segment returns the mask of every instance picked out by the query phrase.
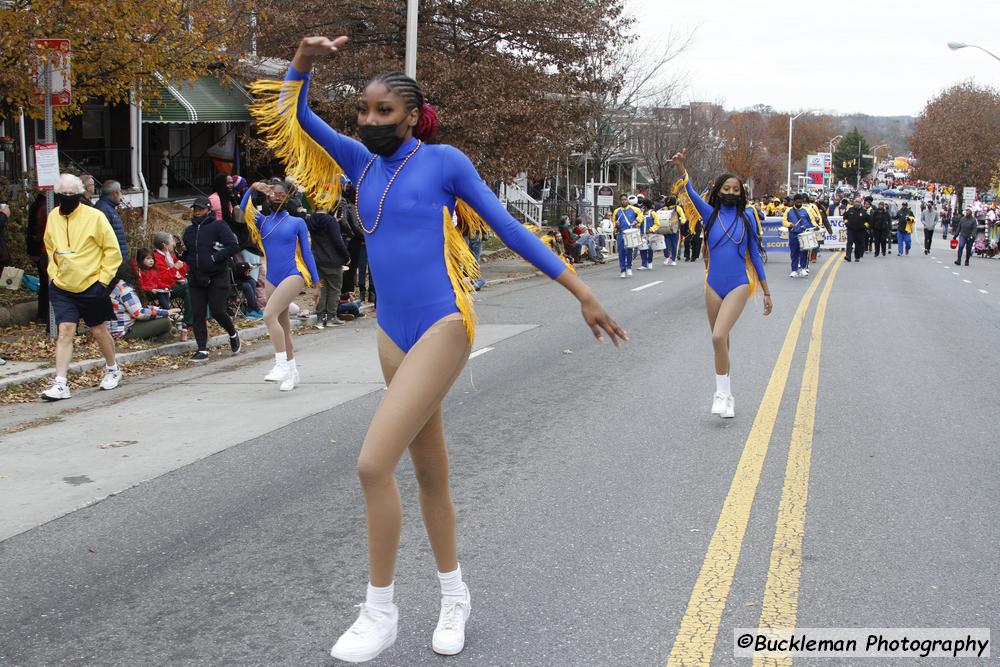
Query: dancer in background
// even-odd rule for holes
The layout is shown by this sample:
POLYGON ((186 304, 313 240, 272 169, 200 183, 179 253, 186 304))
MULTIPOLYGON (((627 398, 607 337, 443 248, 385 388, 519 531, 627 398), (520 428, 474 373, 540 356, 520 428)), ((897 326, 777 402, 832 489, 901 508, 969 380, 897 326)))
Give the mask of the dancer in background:
POLYGON ((289 315, 289 308, 295 298, 304 287, 320 280, 318 270, 310 247, 308 229, 305 219, 291 215, 285 208, 288 200, 288 186, 280 178, 266 182, 255 182, 244 195, 240 208, 249 230, 251 242, 262 248, 267 266, 265 286, 267 297, 263 318, 275 352, 275 365, 265 377, 265 381, 278 382, 280 391, 291 391, 299 384, 300 378, 295 360, 289 315), (258 212, 251 199, 253 191, 264 195, 263 212, 258 212))
POLYGON ((705 289, 706 306, 715 356, 716 390, 713 396, 711 413, 726 418, 734 417, 734 398, 731 390, 730 367, 730 332, 742 313, 748 299, 759 284, 764 294, 764 315, 771 314, 772 304, 760 251, 760 239, 754 213, 748 206, 746 192, 740 179, 733 174, 725 173, 717 178, 706 201, 701 198, 691 184, 684 165, 685 150, 674 155, 672 160, 681 179, 676 186, 693 204, 704 223, 705 251, 707 266, 705 289))

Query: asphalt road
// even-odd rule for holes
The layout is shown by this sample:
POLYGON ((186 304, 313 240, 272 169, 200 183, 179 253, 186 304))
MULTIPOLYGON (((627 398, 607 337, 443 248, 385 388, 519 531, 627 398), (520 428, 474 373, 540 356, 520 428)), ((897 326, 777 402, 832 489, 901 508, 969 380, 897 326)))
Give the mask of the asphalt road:
MULTIPOLYGON (((784 257, 774 252, 768 265, 776 312, 765 319, 759 302, 750 304, 732 336, 736 419, 723 421, 708 414, 715 379, 703 303, 701 263, 664 267, 622 281, 611 263, 584 276, 632 337, 622 351, 593 342, 568 294, 541 279, 485 290, 477 306, 483 323, 540 325, 500 342, 470 361, 445 405, 462 566, 474 600, 466 648, 457 658, 439 658, 429 648, 439 603, 434 565, 420 519, 411 467, 405 461, 398 473, 406 511, 396 588, 401 617, 398 642, 372 665, 570 665, 750 664, 733 656, 733 628, 757 626, 762 617, 790 619, 800 627, 991 627, 1000 609, 996 404, 1000 310, 1000 262, 974 260, 971 268, 953 266, 950 252, 844 263, 803 280, 788 278, 784 257)), ((95 504, 0 542, 0 665, 333 665, 328 648, 353 619, 366 582, 364 517, 353 463, 380 392, 372 392, 174 470, 95 504)), ((126 399, 119 433, 152 427, 150 416, 131 414, 126 399)), ((239 429, 239 384, 225 386, 234 408, 222 416, 239 429)), ((302 355, 322 352, 323 335, 304 338, 302 355)), ((801 661, 796 664, 859 664, 846 660, 801 661)), ((167 405, 179 414, 197 406, 167 405)))

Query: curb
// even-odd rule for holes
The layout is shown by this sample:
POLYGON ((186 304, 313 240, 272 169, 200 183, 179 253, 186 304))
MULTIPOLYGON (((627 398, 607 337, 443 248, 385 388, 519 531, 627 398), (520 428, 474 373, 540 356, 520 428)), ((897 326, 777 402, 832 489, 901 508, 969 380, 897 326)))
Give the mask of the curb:
MULTIPOLYGON (((183 342, 175 342, 147 349, 117 354, 118 362, 139 361, 157 356, 178 356, 194 350, 197 342, 190 340, 183 342)), ((0 379, 0 390, 29 382, 52 377, 53 367, 33 371, 16 376, 0 379)), ((71 363, 68 372, 79 374, 104 365, 106 361, 102 358, 85 360, 71 363)), ((260 325, 238 330, 241 340, 249 341, 268 336, 266 325, 260 325)), ((208 347, 213 348, 228 345, 228 335, 224 333, 208 339, 208 347)), ((317 320, 316 315, 310 315, 306 318, 293 321, 292 328, 294 330, 314 324, 317 320)), ((361 309, 363 313, 372 311, 372 304, 364 304, 361 309)))

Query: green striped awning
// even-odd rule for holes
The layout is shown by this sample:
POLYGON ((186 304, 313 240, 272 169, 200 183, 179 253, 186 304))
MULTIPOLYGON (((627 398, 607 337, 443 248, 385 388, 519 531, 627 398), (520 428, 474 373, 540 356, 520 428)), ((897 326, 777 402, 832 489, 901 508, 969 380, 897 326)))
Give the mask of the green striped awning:
POLYGON ((146 100, 143 110, 143 123, 192 123, 251 122, 251 117, 248 110, 250 97, 243 89, 228 78, 222 81, 212 76, 206 76, 194 81, 179 83, 169 83, 160 77, 162 84, 159 97, 146 100))

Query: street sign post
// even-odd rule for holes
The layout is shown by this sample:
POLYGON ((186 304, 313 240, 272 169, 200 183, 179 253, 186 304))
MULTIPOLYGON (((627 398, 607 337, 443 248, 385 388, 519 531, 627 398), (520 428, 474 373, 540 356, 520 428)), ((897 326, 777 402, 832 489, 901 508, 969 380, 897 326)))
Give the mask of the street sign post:
POLYGON ((40 190, 51 192, 58 183, 60 173, 59 169, 58 148, 56 143, 35 143, 34 148, 35 166, 37 181, 37 185, 40 190))
POLYGON ((41 105, 47 101, 54 106, 69 106, 72 100, 71 87, 71 48, 69 39, 37 39, 31 41, 29 46, 31 54, 30 62, 33 87, 31 99, 32 104, 41 105), (48 69, 49 75, 45 75, 48 69))

